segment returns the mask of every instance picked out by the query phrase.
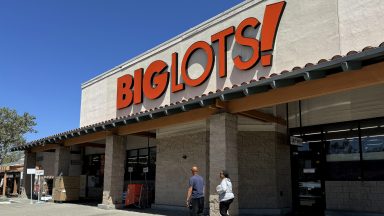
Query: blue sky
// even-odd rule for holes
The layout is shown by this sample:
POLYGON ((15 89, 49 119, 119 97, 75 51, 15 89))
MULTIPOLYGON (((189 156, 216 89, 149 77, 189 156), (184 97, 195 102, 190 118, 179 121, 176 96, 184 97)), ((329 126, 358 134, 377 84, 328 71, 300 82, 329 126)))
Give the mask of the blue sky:
POLYGON ((243 1, 240 0, 206 0, 178 1, 174 0, 164 1, 151 0, 145 1, 109 0, 0 0, 0 107, 8 107, 16 110, 20 113, 27 112, 37 117, 36 134, 29 134, 25 137, 29 141, 79 127, 81 92, 81 84, 97 75, 122 63, 214 16, 243 1))

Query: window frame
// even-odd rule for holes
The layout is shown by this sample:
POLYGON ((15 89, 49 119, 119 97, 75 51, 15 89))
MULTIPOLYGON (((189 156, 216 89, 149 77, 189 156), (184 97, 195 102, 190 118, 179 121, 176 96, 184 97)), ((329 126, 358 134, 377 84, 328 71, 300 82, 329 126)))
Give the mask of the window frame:
POLYGON ((149 170, 145 178, 149 181, 154 181, 155 179, 156 167, 156 146, 152 147, 149 147, 132 149, 126 150, 126 159, 124 171, 124 179, 126 180, 130 180, 130 175, 128 171, 128 163, 128 159, 136 157, 136 162, 134 167, 133 165, 133 171, 131 175, 131 180, 134 181, 143 181, 146 179, 139 176, 143 173, 142 170, 138 170, 139 168, 148 167, 149 170), (154 148, 155 150, 155 160, 154 167, 151 163, 151 153, 154 148), (147 162, 143 167, 143 164, 140 164, 140 157, 147 157, 147 162), (136 156, 130 155, 130 152, 134 152, 132 151, 136 151, 136 156), (142 154, 143 150, 147 150, 147 154, 142 154))
MULTIPOLYGON (((378 124, 383 124, 378 126, 379 129, 384 128, 384 121, 384 117, 376 117, 378 118, 373 118, 357 120, 325 124, 310 126, 290 128, 288 133, 291 135, 297 135, 301 136, 305 139, 304 133, 307 131, 317 131, 321 132, 321 144, 323 149, 324 165, 322 166, 324 170, 323 171, 324 175, 323 178, 327 181, 384 181, 384 176, 372 178, 367 176, 369 168, 367 164, 373 160, 364 159, 364 155, 363 144, 364 140, 362 138, 366 135, 362 131, 362 125, 371 122, 378 122, 378 124), (359 159, 354 161, 359 163, 358 167, 360 170, 360 175, 355 178, 336 179, 332 178, 328 175, 327 163, 339 163, 337 162, 327 162, 326 158, 328 146, 327 147, 327 142, 325 128, 330 127, 334 127, 346 125, 350 125, 348 124, 353 124, 357 125, 357 133, 358 137, 357 137, 359 153, 359 159)), ((378 166, 374 166, 378 169, 383 169, 384 174, 384 167, 378 166)), ((384 164, 384 159, 382 161, 384 164)), ((384 153, 384 147, 383 150, 384 153)))

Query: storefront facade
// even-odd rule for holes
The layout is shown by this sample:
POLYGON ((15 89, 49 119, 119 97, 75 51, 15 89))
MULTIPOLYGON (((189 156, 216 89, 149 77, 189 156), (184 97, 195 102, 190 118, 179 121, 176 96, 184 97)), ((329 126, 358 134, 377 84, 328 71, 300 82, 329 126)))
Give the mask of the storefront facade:
POLYGON ((20 183, 22 183, 22 179, 23 161, 18 160, 20 161, 1 165, 3 166, 0 166, 0 196, 18 196, 20 192, 20 183))
POLYGON ((218 173, 224 169, 229 171, 237 198, 231 207, 231 215, 276 215, 290 212, 319 214, 339 212, 365 212, 384 213, 381 203, 384 198, 384 171, 381 165, 384 160, 384 129, 383 116, 384 70, 383 55, 384 19, 381 15, 384 8, 384 2, 377 0, 352 2, 347 0, 329 1, 246 1, 168 41, 84 83, 82 89, 80 128, 38 140, 16 150, 26 150, 26 168, 34 164, 34 151, 55 151, 55 175, 65 170, 64 175, 80 175, 95 176, 99 188, 100 208, 122 207, 122 194, 129 183, 146 183, 153 208, 183 209, 191 166, 197 165, 206 183, 206 207, 211 215, 218 215, 218 196, 214 190, 219 182, 218 173), (77 159, 73 159, 76 152, 82 155, 77 159))

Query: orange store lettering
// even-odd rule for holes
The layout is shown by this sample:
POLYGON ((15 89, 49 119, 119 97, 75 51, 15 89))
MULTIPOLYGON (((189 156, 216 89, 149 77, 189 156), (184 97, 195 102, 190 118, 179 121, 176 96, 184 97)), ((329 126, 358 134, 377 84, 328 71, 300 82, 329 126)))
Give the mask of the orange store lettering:
POLYGON ((214 64, 216 54, 218 63, 218 77, 223 78, 227 77, 227 52, 226 41, 229 36, 234 35, 235 42, 240 45, 252 48, 252 56, 246 60, 240 55, 234 57, 233 62, 235 67, 240 70, 248 70, 254 67, 261 59, 261 65, 267 67, 272 65, 272 54, 264 54, 264 52, 272 51, 274 42, 280 19, 284 10, 286 2, 282 1, 273 4, 267 5, 264 14, 263 24, 262 26, 260 40, 245 36, 244 31, 248 28, 258 28, 261 24, 257 18, 251 17, 245 18, 237 27, 231 26, 221 31, 211 35, 211 43, 203 41, 198 41, 194 43, 187 49, 182 58, 180 71, 183 82, 178 83, 179 70, 178 72, 179 56, 177 52, 172 53, 170 72, 168 71, 169 65, 162 60, 157 60, 150 63, 146 69, 140 67, 134 71, 134 75, 128 74, 122 76, 117 79, 117 99, 116 103, 117 109, 122 109, 134 104, 141 104, 144 96, 150 100, 154 100, 162 96, 167 89, 170 82, 172 94, 184 90, 186 85, 193 87, 203 84, 211 75, 214 64), (198 49, 205 53, 207 62, 203 71, 199 77, 195 78, 191 78, 188 73, 188 62, 192 56, 198 49), (218 43, 218 53, 216 53, 212 47, 212 43, 218 43))

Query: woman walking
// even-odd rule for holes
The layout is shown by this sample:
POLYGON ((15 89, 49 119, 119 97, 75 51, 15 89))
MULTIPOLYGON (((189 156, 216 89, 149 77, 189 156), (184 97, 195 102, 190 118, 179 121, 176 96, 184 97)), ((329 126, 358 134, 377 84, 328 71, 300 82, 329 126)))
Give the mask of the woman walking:
POLYGON ((223 170, 223 171, 220 172, 221 183, 216 188, 217 191, 219 195, 219 199, 220 203, 219 205, 220 209, 220 214, 223 216, 228 216, 228 210, 230 205, 233 201, 234 199, 234 195, 232 191, 232 185, 228 172, 223 170))

